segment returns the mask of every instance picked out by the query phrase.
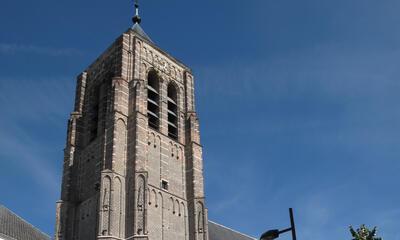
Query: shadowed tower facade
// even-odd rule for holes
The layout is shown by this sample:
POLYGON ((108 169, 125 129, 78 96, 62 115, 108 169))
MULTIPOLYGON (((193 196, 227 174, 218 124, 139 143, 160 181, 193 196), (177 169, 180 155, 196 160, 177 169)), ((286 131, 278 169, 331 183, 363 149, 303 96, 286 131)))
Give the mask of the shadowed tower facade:
POLYGON ((191 70, 156 46, 139 25, 141 21, 137 10, 133 27, 120 36, 94 63, 78 76, 74 109, 68 123, 68 130, 64 161, 61 199, 57 204, 56 240, 124 239, 147 240, 208 240, 208 222, 204 196, 202 150, 200 143, 199 126, 195 108, 194 79, 191 70))

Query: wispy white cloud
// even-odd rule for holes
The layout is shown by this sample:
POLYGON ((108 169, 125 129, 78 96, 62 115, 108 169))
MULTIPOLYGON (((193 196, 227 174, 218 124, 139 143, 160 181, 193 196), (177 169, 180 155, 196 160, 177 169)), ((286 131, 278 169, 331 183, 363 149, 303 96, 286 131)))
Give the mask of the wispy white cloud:
POLYGON ((376 218, 374 219, 375 223, 372 224, 375 224, 378 228, 378 235, 384 239, 400 240, 400 234, 398 230, 400 221, 400 207, 396 207, 398 208, 388 209, 383 212, 374 213, 374 214, 376 218))
MULTIPOLYGON (((301 135, 303 142, 318 140, 317 144, 330 146, 334 143, 342 145, 353 145, 363 142, 362 146, 370 145, 372 149, 378 145, 389 149, 397 140, 398 134, 393 129, 396 119, 400 119, 400 112, 396 110, 399 98, 400 83, 397 79, 398 71, 397 60, 400 56, 400 51, 381 51, 361 52, 332 44, 313 47, 304 51, 266 58, 261 61, 241 63, 240 61, 205 67, 200 69, 198 82, 200 103, 217 104, 222 107, 221 97, 227 102, 234 102, 220 110, 225 114, 236 114, 235 104, 247 103, 249 111, 258 117, 246 118, 246 128, 235 127, 228 129, 231 134, 251 136, 283 134, 290 135, 304 131, 301 135)), ((224 136, 226 128, 222 127, 214 130, 211 134, 224 136)), ((230 124, 225 121, 222 125, 230 124)))
MULTIPOLYGON (((59 191, 60 170, 62 159, 62 152, 65 129, 65 125, 68 113, 72 107, 72 103, 73 81, 62 77, 48 79, 18 79, 2 78, 0 81, 0 107, 3 113, 0 119, 0 151, 2 158, 13 161, 14 164, 25 173, 30 174, 23 179, 27 177, 34 180, 36 184, 47 191, 52 196, 59 191), (48 134, 53 132, 59 132, 60 141, 56 144, 50 140, 48 134), (53 159, 56 157, 60 159, 53 159)), ((15 172, 16 176, 21 173, 15 172)), ((6 162, 1 162, 0 164, 6 164, 6 162)))
POLYGON ((224 172, 219 178, 206 179, 219 195, 231 193, 216 183, 238 185, 239 199, 233 194, 232 202, 229 198, 212 199, 211 209, 220 209, 222 214, 234 218, 256 218, 271 227, 287 226, 286 211, 279 212, 275 210, 295 206, 299 237, 306 239, 351 239, 348 229, 349 224, 371 224, 380 227, 382 235, 392 239, 399 240, 396 230, 400 217, 384 204, 391 198, 398 200, 396 193, 384 191, 399 180, 393 169, 397 169, 400 112, 398 108, 400 86, 397 62, 400 52, 386 49, 359 51, 335 45, 323 45, 307 50, 265 58, 254 62, 236 61, 200 68, 197 81, 199 102, 207 107, 200 106, 200 115, 204 110, 203 123, 208 121, 214 126, 211 131, 203 131, 203 139, 219 139, 224 137, 224 144, 230 146, 223 149, 218 145, 214 150, 233 152, 225 159, 206 150, 211 167, 206 171, 212 171, 218 167, 214 162, 229 163, 225 168, 218 169, 213 175, 224 172), (233 163, 257 158, 259 169, 243 169, 233 163), (242 176, 248 173, 255 181, 245 183, 243 188, 236 180, 242 176), (223 200, 228 202, 231 213, 224 209, 223 200), (366 171, 377 172, 380 176, 367 176, 366 171), (230 172, 226 171, 236 167, 244 171, 230 172), (387 214, 377 214, 383 210, 388 210, 387 214), (377 187, 375 191, 369 190, 372 186, 377 187), (204 132, 210 134, 204 138, 204 132), (250 205, 247 199, 253 199, 250 205))
POLYGON ((326 235, 333 236, 339 239, 350 239, 349 226, 358 227, 362 224, 366 224, 370 228, 377 226, 378 230, 378 235, 384 239, 400 240, 400 234, 397 232, 398 228, 400 216, 400 208, 393 208, 384 206, 372 209, 369 208, 360 210, 361 202, 354 199, 350 202, 344 202, 340 200, 341 196, 348 186, 342 185, 342 186, 315 192, 309 192, 305 196, 296 203, 298 232, 299 236, 306 239, 321 239, 326 238, 326 235))
POLYGON ((9 113, 9 121, 14 120, 16 122, 20 122, 25 120, 34 121, 46 121, 46 124, 60 124, 60 121, 64 121, 67 114, 68 110, 72 110, 74 81, 72 78, 61 77, 49 78, 22 79, 20 78, 3 78, 0 79, 0 105, 3 111, 9 113))
POLYGON ((67 57, 78 56, 83 54, 82 51, 72 48, 59 48, 44 46, 30 45, 20 44, 0 43, 0 54, 5 55, 28 54, 43 55, 55 57, 67 57))
POLYGON ((397 73, 396 61, 400 56, 400 51, 386 50, 366 52, 361 52, 333 44, 328 44, 316 46, 298 52, 279 55, 257 61, 244 63, 239 59, 217 65, 199 67, 198 82, 197 80, 199 96, 210 96, 215 95, 227 97, 254 97, 261 96, 265 99, 272 100, 280 100, 292 97, 296 94, 310 94, 335 98, 345 98, 345 100, 358 100, 366 95, 372 94, 376 95, 388 90, 387 86, 399 87, 399 82, 393 78, 397 73))
POLYGON ((337 222, 337 213, 338 205, 335 206, 335 196, 341 193, 346 187, 345 185, 334 185, 324 189, 319 189, 316 191, 310 191, 296 199, 296 210, 298 222, 298 234, 306 239, 323 239, 328 231, 332 235, 345 237, 347 230, 344 221, 337 222))
MULTIPOLYGON (((47 192, 51 195, 53 195, 59 192, 59 184, 60 178, 58 174, 58 169, 54 169, 52 165, 50 165, 45 153, 45 147, 39 144, 32 139, 20 129, 8 126, 8 131, 3 131, 6 129, 0 129, 0 145, 1 145, 0 149, 2 157, 6 160, 11 160, 15 163, 17 163, 20 168, 24 170, 23 173, 27 172, 31 175, 21 177, 21 181, 25 181, 29 179, 33 179, 37 185, 42 187, 47 192)), ((14 172, 15 175, 20 175, 20 172, 14 172)))

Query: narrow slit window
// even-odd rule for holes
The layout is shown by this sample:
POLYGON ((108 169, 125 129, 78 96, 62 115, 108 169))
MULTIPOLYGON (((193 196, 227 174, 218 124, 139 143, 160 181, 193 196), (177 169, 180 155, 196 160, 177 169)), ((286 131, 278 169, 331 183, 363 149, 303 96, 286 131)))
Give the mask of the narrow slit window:
POLYGON ((169 185, 168 181, 162 180, 161 186, 162 184, 162 189, 163 189, 167 191, 168 191, 169 187, 169 185))
POLYGON ((156 130, 159 130, 159 99, 159 79, 156 72, 154 71, 150 71, 148 75, 148 84, 147 88, 148 98, 147 104, 148 120, 148 125, 152 128, 156 130))
POLYGON ((177 96, 177 89, 173 83, 168 84, 167 100, 168 98, 168 136, 176 140, 178 139, 178 117, 177 96))
POLYGON ((92 100, 90 114, 90 141, 91 141, 95 140, 98 135, 99 115, 100 95, 100 88, 101 87, 97 86, 93 89, 92 96, 92 100))

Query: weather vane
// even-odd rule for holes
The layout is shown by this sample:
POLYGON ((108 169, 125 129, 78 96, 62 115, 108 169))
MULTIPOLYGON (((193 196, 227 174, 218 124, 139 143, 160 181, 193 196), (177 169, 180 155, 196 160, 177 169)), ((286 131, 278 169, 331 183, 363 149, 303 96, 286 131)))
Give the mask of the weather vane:
POLYGON ((138 0, 134 0, 135 14, 135 15, 132 19, 134 24, 139 24, 141 23, 141 19, 139 15, 139 2, 138 0))

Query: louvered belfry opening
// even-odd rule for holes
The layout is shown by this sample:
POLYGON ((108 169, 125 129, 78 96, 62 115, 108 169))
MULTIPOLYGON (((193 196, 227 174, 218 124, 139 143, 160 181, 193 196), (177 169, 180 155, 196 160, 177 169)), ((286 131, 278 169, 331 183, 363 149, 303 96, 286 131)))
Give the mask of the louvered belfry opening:
POLYGON ((159 79, 157 73, 153 70, 149 72, 148 77, 148 83, 147 87, 148 99, 147 107, 148 117, 148 123, 150 127, 156 130, 159 130, 159 109, 160 111, 159 102, 159 79))
POLYGON ((168 94, 167 92, 168 100, 168 136, 174 139, 178 139, 178 118, 177 97, 177 90, 174 84, 170 83, 168 86, 168 94))

